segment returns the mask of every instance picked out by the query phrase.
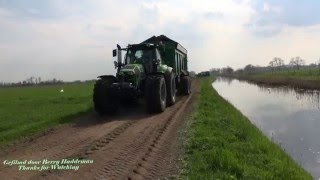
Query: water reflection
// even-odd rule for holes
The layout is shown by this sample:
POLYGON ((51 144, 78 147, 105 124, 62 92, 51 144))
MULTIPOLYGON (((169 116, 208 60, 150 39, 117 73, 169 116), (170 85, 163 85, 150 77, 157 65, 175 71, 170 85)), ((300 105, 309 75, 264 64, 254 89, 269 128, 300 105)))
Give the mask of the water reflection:
POLYGON ((273 87, 255 84, 228 78, 219 78, 212 84, 218 93, 230 102, 236 107, 245 115, 271 139, 281 145, 281 147, 316 178, 320 178, 320 140, 317 138, 320 137, 320 91, 305 90, 283 86, 284 87, 273 87))
POLYGON ((277 87, 278 88, 273 88, 269 86, 258 84, 260 85, 257 85, 261 91, 271 93, 275 93, 279 96, 288 95, 288 94, 295 97, 297 101, 303 101, 300 103, 305 104, 307 100, 307 102, 311 102, 311 106, 312 105, 317 108, 320 109, 320 91, 318 90, 308 90, 296 88, 292 88, 287 86, 277 87))

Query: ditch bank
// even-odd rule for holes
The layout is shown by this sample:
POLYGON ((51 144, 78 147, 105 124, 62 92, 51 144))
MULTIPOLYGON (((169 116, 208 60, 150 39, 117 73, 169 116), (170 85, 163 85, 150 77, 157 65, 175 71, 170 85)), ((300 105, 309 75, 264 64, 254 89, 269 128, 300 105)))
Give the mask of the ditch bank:
POLYGON ((263 84, 273 86, 289 86, 294 88, 305 89, 309 89, 313 90, 315 89, 320 90, 320 79, 297 78, 291 77, 274 76, 254 75, 250 75, 246 76, 229 76, 227 77, 232 77, 240 80, 244 80, 255 83, 259 84, 263 84))
POLYGON ((188 142, 185 146, 185 170, 183 175, 190 179, 312 179, 311 175, 302 168, 281 149, 281 147, 271 141, 238 110, 218 94, 212 87, 212 78, 204 78, 202 81, 200 94, 193 114, 189 121, 188 133, 188 142))

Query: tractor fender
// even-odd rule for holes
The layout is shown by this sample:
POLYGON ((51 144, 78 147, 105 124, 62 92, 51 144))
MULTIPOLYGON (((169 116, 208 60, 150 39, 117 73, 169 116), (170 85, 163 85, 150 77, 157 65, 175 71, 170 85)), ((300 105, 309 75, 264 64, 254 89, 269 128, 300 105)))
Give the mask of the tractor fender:
POLYGON ((164 75, 165 75, 165 77, 169 76, 172 72, 175 73, 173 68, 172 67, 168 67, 164 75))
POLYGON ((110 80, 112 82, 117 82, 117 78, 115 76, 111 75, 103 75, 96 77, 98 78, 106 80, 110 80))

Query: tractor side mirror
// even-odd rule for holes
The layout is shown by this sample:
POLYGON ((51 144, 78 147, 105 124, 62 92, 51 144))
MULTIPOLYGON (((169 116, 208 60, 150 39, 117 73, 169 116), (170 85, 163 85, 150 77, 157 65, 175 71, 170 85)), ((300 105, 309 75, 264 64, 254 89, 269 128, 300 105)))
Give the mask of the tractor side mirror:
POLYGON ((115 48, 112 53, 113 53, 113 57, 116 57, 117 55, 117 50, 115 48))

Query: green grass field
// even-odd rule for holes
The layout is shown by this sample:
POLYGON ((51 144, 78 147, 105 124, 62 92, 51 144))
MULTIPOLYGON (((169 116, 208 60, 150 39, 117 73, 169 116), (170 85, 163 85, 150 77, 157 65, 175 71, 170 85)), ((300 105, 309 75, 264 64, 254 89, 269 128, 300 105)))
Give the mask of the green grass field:
POLYGON ((20 138, 24 136, 28 136, 52 126, 70 121, 74 116, 91 111, 92 111, 92 97, 93 83, 79 83, 77 84, 54 85, 50 86, 19 87, 5 88, 0 88, 0 145, 4 145, 13 140, 20 138), (64 93, 59 92, 63 86, 64 93))
POLYGON ((202 80, 201 93, 196 107, 191 119, 191 125, 189 125, 189 141, 186 146, 186 171, 185 176, 189 179, 300 179, 312 179, 311 175, 299 166, 277 145, 273 143, 257 128, 244 116, 228 102, 218 95, 211 85, 212 79, 207 78, 202 80))

